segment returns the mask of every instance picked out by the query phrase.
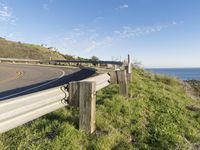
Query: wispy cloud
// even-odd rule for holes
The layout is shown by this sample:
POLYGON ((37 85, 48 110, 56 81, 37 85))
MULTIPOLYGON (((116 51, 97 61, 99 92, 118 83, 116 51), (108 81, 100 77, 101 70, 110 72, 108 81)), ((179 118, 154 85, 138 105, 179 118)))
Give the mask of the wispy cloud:
POLYGON ((0 11, 0 16, 3 17, 10 17, 12 14, 8 7, 7 6, 3 6, 0 11))
POLYGON ((56 46, 60 49, 65 50, 63 49, 72 51, 75 50, 82 50, 86 52, 90 52, 90 51, 98 49, 107 47, 111 45, 112 45, 112 38, 108 36, 103 36, 103 37, 99 35, 96 30, 92 29, 75 28, 70 31, 71 32, 66 32, 65 34, 50 38, 45 41, 47 44, 56 46), (59 40, 54 40, 57 39, 59 40))
POLYGON ((21 38, 21 33, 19 32, 13 31, 15 30, 8 28, 10 29, 6 28, 8 29, 4 28, 0 28, 0 37, 1 37, 11 40, 19 40, 20 36, 21 38))
POLYGON ((172 25, 177 25, 177 23, 178 22, 174 21, 173 20, 172 25))
POLYGON ((127 4, 122 4, 124 5, 120 5, 119 8, 120 9, 124 9, 129 7, 129 5, 127 4))
POLYGON ((111 30, 110 33, 104 34, 94 29, 85 29, 84 27, 76 28, 75 28, 70 31, 64 33, 64 34, 49 38, 45 41, 44 42, 52 46, 56 46, 59 49, 64 52, 70 52, 72 53, 76 51, 80 51, 89 52, 97 50, 104 50, 109 49, 113 46, 116 47, 122 39, 135 38, 135 37, 146 36, 144 35, 155 33, 173 26, 175 26, 182 23, 183 22, 172 21, 172 22, 168 24, 156 25, 140 27, 136 27, 136 28, 128 26, 121 27, 119 30, 111 30))
POLYGON ((169 28, 169 27, 177 25, 182 23, 183 22, 179 22, 173 21, 172 23, 159 25, 147 26, 142 27, 138 27, 134 28, 135 27, 125 26, 121 28, 123 29, 119 30, 115 30, 114 33, 120 37, 123 38, 138 37, 144 35, 153 33, 158 32, 159 32, 164 29, 169 28))
POLYGON ((19 37, 20 36, 20 32, 11 32, 7 34, 4 36, 6 39, 12 39, 16 37, 19 37))
POLYGON ((17 19, 13 14, 12 8, 5 3, 0 2, 0 37, 3 37, 9 39, 15 39, 15 37, 18 37, 20 33, 15 31, 15 29, 13 28, 16 24, 17 19))
POLYGON ((98 22, 103 20, 105 18, 101 16, 99 16, 95 18, 92 22, 93 23, 98 23, 98 22))
POLYGON ((0 22, 3 23, 1 22, 6 23, 14 23, 16 21, 16 17, 13 16, 12 9, 10 7, 3 3, 0 3, 0 22))
POLYGON ((44 2, 42 5, 43 10, 47 11, 50 10, 50 6, 53 2, 55 0, 45 0, 45 4, 44 2))
POLYGON ((90 41, 92 42, 88 43, 88 45, 85 50, 89 52, 92 50, 103 48, 107 47, 112 45, 113 40, 112 37, 108 36, 106 36, 106 37, 98 39, 94 39, 90 41))
POLYGON ((70 46, 74 48, 72 49, 78 49, 87 50, 85 51, 90 52, 91 50, 95 50, 95 49, 110 45, 112 43, 112 39, 111 38, 107 36, 105 37, 101 37, 97 31, 93 29, 86 29, 86 30, 79 28, 75 28, 77 29, 73 29, 72 32, 68 33, 65 34, 64 38, 63 38, 68 45, 72 45, 70 46))

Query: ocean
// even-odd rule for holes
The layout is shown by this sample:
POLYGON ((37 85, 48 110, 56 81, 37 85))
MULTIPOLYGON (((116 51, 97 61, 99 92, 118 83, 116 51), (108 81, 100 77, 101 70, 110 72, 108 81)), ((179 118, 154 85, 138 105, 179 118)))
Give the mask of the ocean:
POLYGON ((200 68, 153 68, 149 69, 144 69, 158 74, 161 74, 173 76, 178 77, 183 80, 200 80, 200 68))

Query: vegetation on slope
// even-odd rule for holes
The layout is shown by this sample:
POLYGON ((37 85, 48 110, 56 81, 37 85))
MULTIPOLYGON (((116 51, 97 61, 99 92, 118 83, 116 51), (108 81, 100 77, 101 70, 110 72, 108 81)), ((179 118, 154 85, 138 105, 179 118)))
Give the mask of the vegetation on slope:
POLYGON ((13 58, 30 59, 38 59, 42 60, 57 59, 65 59, 65 57, 60 53, 56 51, 53 51, 41 46, 37 45, 29 44, 18 42, 14 42, 6 40, 2 38, 0 38, 0 57, 7 58, 13 58))
POLYGON ((190 80, 185 82, 187 83, 191 86, 192 90, 193 97, 194 95, 195 97, 200 99, 200 80, 190 80))
POLYGON ((78 110, 75 108, 67 107, 54 112, 25 125, 12 130, 6 133, 0 135, 0 148, 7 150, 8 149, 57 149, 81 149, 102 150, 111 149, 115 150, 142 149, 200 149, 200 101, 192 99, 186 94, 182 83, 178 80, 173 78, 152 74, 136 68, 133 71, 133 81, 129 85, 129 90, 130 98, 121 97, 118 93, 118 85, 111 85, 97 93, 97 113, 96 124, 97 128, 96 132, 91 135, 85 133, 78 130, 78 110))

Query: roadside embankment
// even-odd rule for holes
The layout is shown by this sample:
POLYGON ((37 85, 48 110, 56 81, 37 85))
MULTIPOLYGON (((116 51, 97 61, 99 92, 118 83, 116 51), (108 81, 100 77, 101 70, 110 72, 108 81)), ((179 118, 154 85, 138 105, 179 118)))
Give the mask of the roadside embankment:
POLYGON ((0 148, 5 149, 77 149, 105 150, 112 149, 118 150, 139 149, 200 149, 200 101, 196 99, 192 99, 185 90, 183 82, 175 78, 153 74, 138 68, 134 68, 132 77, 133 79, 129 86, 129 98, 126 98, 118 94, 118 85, 113 84, 102 90, 97 93, 96 125, 97 127, 95 132, 90 135, 78 130, 78 109, 70 107, 63 108, 8 132, 0 135, 0 148))

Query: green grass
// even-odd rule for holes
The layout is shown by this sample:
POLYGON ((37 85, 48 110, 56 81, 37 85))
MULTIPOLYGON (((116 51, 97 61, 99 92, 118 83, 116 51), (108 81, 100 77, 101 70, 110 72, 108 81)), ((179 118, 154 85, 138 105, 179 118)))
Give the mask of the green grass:
POLYGON ((90 135, 78 130, 78 111, 76 108, 68 107, 58 110, 23 126, 19 127, 8 132, 0 135, 0 148, 4 150, 27 149, 37 150, 72 149, 107 150, 111 149, 116 150, 141 149, 196 149, 200 148, 200 102, 192 99, 187 95, 182 84, 179 80, 165 76, 154 75, 139 69, 134 68, 133 71, 133 81, 129 85, 129 98, 122 97, 118 93, 118 85, 111 85, 97 93, 97 106, 96 123, 97 129, 94 133, 90 135))
POLYGON ((7 58, 11 58, 34 59, 49 60, 50 58, 53 59, 65 59, 64 55, 61 54, 61 53, 54 51, 50 51, 49 49, 42 47, 38 45, 29 44, 18 42, 14 42, 3 39, 0 39, 0 57, 7 58))

